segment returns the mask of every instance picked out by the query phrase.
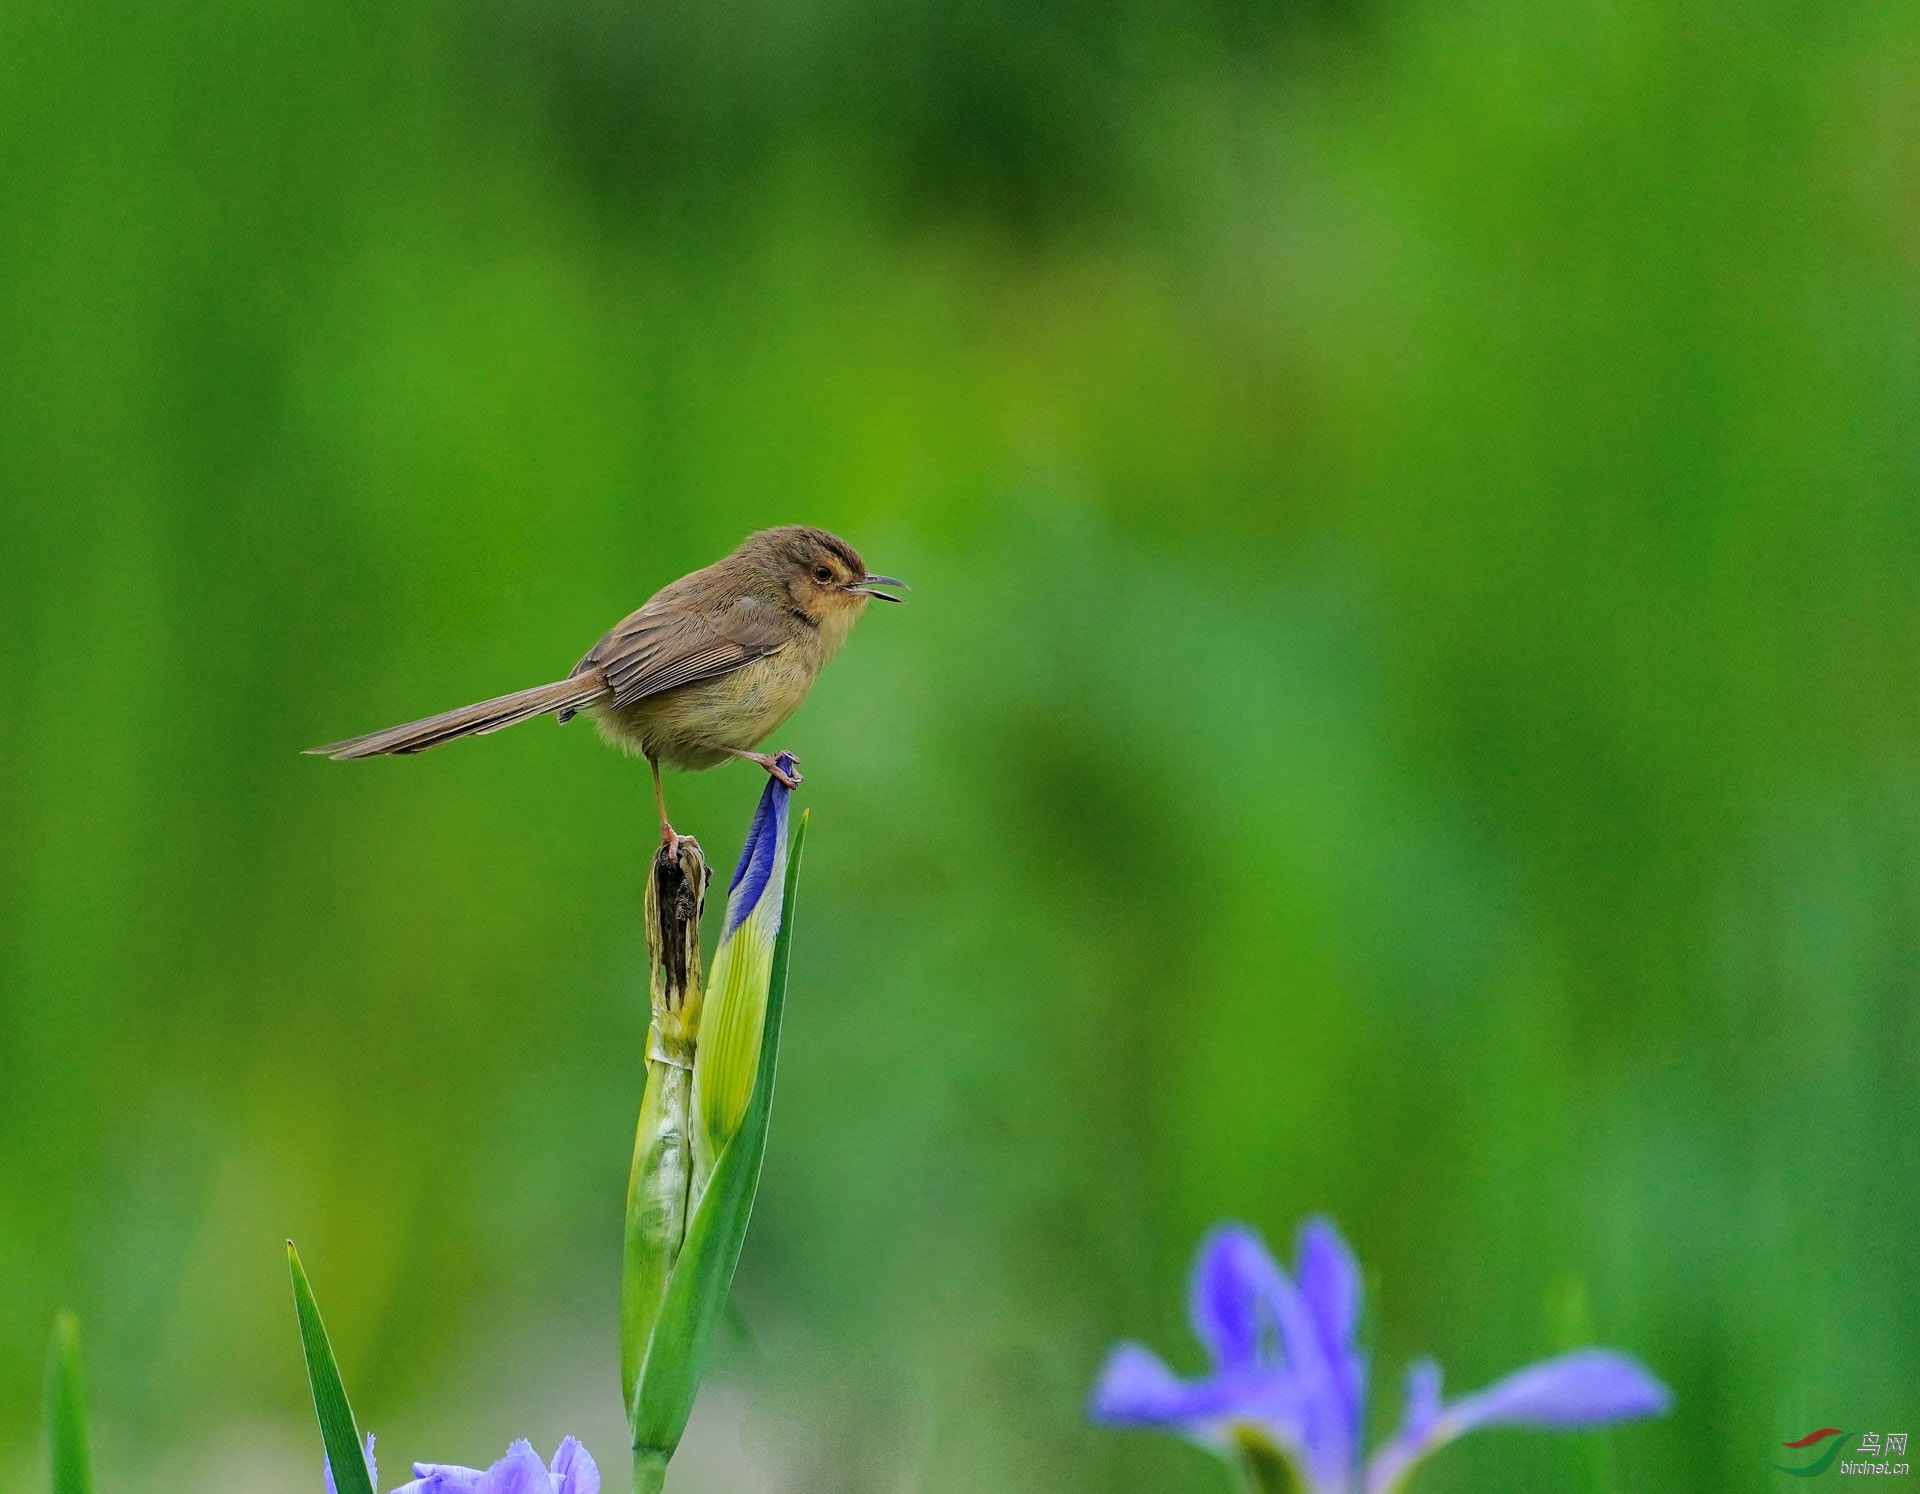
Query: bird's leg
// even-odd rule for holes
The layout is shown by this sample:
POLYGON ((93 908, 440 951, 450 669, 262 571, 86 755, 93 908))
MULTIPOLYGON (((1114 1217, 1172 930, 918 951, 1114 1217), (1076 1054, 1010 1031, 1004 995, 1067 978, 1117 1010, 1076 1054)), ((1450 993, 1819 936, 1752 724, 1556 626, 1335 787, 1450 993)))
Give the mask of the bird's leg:
POLYGON ((792 753, 771 755, 738 749, 725 749, 734 757, 755 763, 789 789, 799 788, 804 776, 796 771, 790 773, 780 766, 779 756, 787 756, 797 765, 799 758, 792 753))
POLYGON ((658 760, 649 755, 648 760, 656 796, 656 801, 660 820, 663 844, 672 845, 678 838, 670 824, 665 803, 660 770, 658 760))

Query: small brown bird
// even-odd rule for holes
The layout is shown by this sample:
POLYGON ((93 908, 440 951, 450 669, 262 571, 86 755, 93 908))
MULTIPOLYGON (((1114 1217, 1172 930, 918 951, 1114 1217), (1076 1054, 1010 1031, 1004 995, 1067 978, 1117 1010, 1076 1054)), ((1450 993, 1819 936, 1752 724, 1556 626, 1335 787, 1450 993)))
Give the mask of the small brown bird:
POLYGON ((841 538, 815 527, 785 526, 753 533, 730 555, 665 587, 598 641, 566 679, 307 751, 339 760, 416 753, 462 737, 485 735, 551 711, 563 723, 584 710, 608 743, 648 758, 665 840, 673 840, 661 785, 660 765, 696 772, 735 758, 750 760, 792 788, 800 782, 771 755, 750 750, 791 717, 825 663, 837 653, 870 598, 901 602, 882 588, 905 589, 905 582, 868 572, 859 554, 841 538))

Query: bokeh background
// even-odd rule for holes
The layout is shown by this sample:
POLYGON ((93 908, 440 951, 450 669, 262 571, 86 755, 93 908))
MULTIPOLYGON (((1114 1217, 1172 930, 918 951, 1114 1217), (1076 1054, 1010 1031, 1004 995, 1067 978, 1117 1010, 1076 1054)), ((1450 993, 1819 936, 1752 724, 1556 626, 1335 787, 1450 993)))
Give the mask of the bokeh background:
MULTIPOLYGON (((614 1327, 621 1198, 642 1071, 641 878, 653 832, 645 770, 548 721, 416 759, 336 766, 298 748, 557 676, 615 617, 763 523, 821 522, 915 585, 910 607, 874 611, 779 742, 805 756, 813 817, 775 1135, 736 1294, 753 1338, 727 1344, 671 1489, 700 1491, 1223 1491, 1223 1474, 1185 1445, 1084 1427, 1082 1399, 1108 1343, 1132 1335, 1195 1367, 1181 1304, 1189 1252, 1210 1220, 1247 1218, 1282 1246, 1310 1211, 1335 1215, 1368 1264, 1381 1425, 1411 1355, 1439 1353, 1458 1389, 1579 1341, 1633 1349, 1677 1388, 1671 1418, 1585 1440, 1487 1434, 1441 1456, 1426 1490, 1755 1490, 1780 1442, 1820 1426, 1920 1432, 1920 737, 1920 19, 1908 5, 1652 0, 535 0, 10 4, 0 28, 0 1488, 38 1488, 38 1373, 56 1307, 83 1315, 104 1490, 305 1494, 320 1487, 280 1243, 297 1238, 389 1472, 579 1432, 624 1486, 614 1327)), ((671 783, 677 819, 729 863, 760 783, 747 766, 671 783)))

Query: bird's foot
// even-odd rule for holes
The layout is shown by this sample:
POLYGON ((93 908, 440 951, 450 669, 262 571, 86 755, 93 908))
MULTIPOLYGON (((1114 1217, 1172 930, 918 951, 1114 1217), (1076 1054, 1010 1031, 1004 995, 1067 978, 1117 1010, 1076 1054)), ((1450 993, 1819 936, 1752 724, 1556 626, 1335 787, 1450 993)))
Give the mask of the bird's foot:
POLYGON ((798 757, 790 753, 766 754, 734 749, 733 756, 755 763, 790 790, 798 788, 804 780, 803 775, 797 771, 798 757), (783 760, 793 768, 783 766, 783 760))
POLYGON ((694 836, 678 834, 671 826, 663 826, 661 843, 664 853, 668 856, 676 859, 680 857, 683 848, 689 848, 696 857, 702 854, 698 840, 694 836))

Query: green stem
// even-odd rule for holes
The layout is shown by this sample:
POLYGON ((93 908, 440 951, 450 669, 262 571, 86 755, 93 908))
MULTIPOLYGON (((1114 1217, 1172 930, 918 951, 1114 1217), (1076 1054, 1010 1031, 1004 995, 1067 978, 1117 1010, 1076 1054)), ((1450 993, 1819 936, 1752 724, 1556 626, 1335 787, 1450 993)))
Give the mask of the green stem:
POLYGON ((634 1456, 634 1494, 661 1494, 665 1484, 669 1455, 649 1450, 636 1450, 634 1456))
POLYGON ((76 1321, 69 1312, 57 1316, 49 1357, 46 1398, 46 1414, 51 1494, 90 1494, 93 1489, 76 1321))
POLYGON ((1243 1429, 1236 1433, 1234 1440, 1240 1456, 1240 1465, 1250 1494, 1301 1494, 1303 1485, 1292 1463, 1281 1450, 1265 1437, 1249 1429, 1243 1429))

